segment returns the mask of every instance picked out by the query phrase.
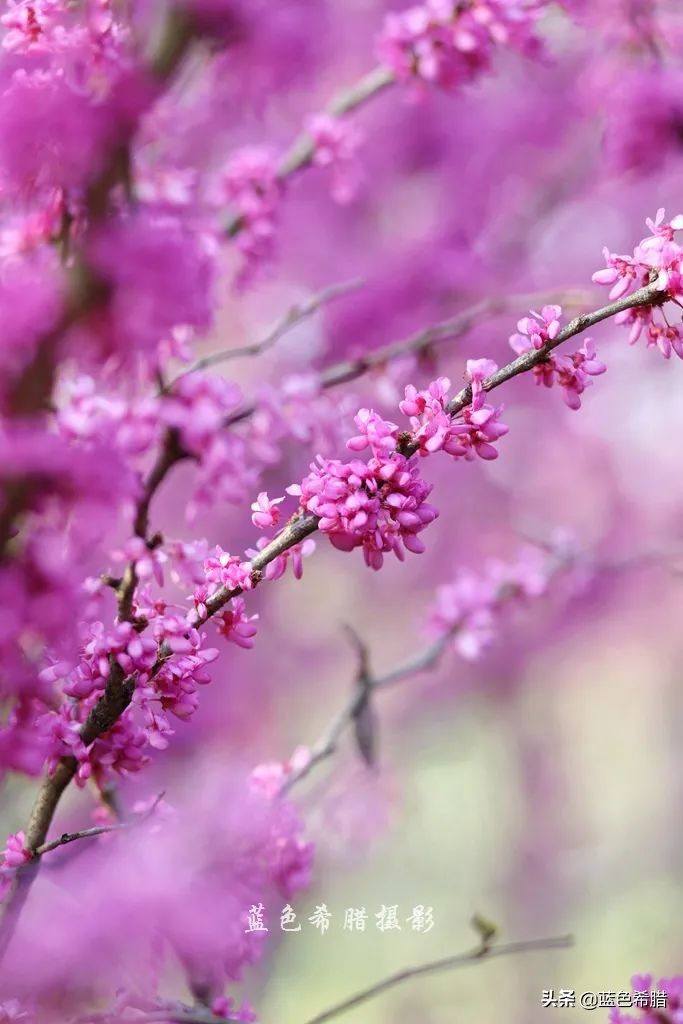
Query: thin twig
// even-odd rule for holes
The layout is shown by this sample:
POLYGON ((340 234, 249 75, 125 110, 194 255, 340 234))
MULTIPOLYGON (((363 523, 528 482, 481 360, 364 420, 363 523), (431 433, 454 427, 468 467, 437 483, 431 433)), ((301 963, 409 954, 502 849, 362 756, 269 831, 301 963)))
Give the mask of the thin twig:
MULTIPOLYGON (((320 388, 326 390, 353 381, 373 370, 388 365, 392 360, 408 355, 419 355, 429 352, 437 345, 462 337, 486 317, 495 317, 509 311, 516 311, 555 302, 569 308, 584 307, 590 302, 589 293, 575 289, 561 291, 511 295, 501 298, 492 298, 479 301, 453 316, 422 329, 402 339, 338 363, 322 371, 320 375, 320 388)), ((226 425, 231 426, 253 416, 257 406, 250 404, 227 417, 226 425)))
POLYGON ((275 323, 262 340, 239 347, 217 351, 198 360, 179 374, 162 389, 167 393, 183 377, 233 359, 258 356, 270 349, 289 331, 323 307, 338 298, 360 289, 366 284, 361 278, 331 285, 322 289, 303 302, 295 304, 275 323))
POLYGON ((153 815, 165 794, 159 793, 149 808, 132 819, 101 826, 97 826, 69 833, 64 833, 58 838, 42 845, 34 851, 33 858, 39 858, 49 852, 82 839, 96 838, 102 835, 134 828, 147 822, 153 815))
POLYGON ((336 752, 339 740, 349 726, 358 715, 364 703, 372 692, 391 686, 421 672, 430 670, 439 662, 452 638, 452 633, 449 632, 384 675, 373 677, 369 675, 364 676, 362 685, 356 684, 351 694, 312 748, 309 759, 284 779, 280 792, 281 797, 288 794, 292 788, 310 774, 319 764, 328 759, 336 752))
POLYGON ((71 833, 66 833, 56 839, 44 844, 36 849, 34 853, 34 858, 42 857, 43 855, 56 849, 69 844, 78 840, 98 837, 102 835, 127 829, 130 827, 129 823, 121 823, 121 822, 103 826, 98 826, 71 833))
POLYGON ((568 935, 493 945, 483 942, 469 952, 453 955, 399 971, 376 983, 306 1022, 306 1024, 323 1024, 381 995, 387 991, 407 981, 448 970, 452 970, 480 963, 493 958, 514 955, 524 955, 530 953, 549 950, 565 949, 573 946, 573 937, 568 935))

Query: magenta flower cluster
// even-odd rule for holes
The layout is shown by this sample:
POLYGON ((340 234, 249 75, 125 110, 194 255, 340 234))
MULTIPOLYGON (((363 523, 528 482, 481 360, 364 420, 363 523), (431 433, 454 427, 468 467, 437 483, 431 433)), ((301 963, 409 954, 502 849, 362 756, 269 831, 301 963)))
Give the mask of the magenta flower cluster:
MULTIPOLYGON (((586 338, 580 349, 572 354, 550 352, 542 362, 533 367, 532 373, 537 384, 550 388, 556 383, 563 389, 565 402, 573 410, 579 409, 581 405, 581 395, 592 383, 591 377, 602 375, 608 368, 596 357, 595 346, 591 338, 586 338)), ((530 317, 522 318, 517 325, 518 332, 510 336, 510 345, 518 355, 543 348, 547 343, 555 340, 560 332, 561 307, 557 305, 545 305, 540 313, 532 312, 530 317)))
MULTIPOLYGON (((607 267, 592 274, 596 283, 610 287, 610 299, 616 299, 628 295, 640 287, 652 284, 661 290, 661 300, 672 300, 680 306, 683 299, 683 247, 676 239, 676 232, 683 230, 683 214, 675 216, 670 222, 665 221, 665 210, 660 208, 654 221, 648 218, 647 225, 652 234, 639 242, 631 256, 611 253, 606 247, 603 252, 607 267)), ((666 359, 670 358, 672 352, 683 359, 683 327, 678 323, 671 324, 660 303, 638 306, 618 314, 615 321, 630 327, 629 341, 632 345, 643 335, 648 347, 656 347, 666 359)))
POLYGON ((631 980, 632 1000, 633 1010, 625 1011, 617 1007, 612 1008, 609 1013, 609 1024, 660 1024, 663 1018, 675 1024, 679 1024, 683 1019, 683 975, 659 979, 655 984, 653 974, 633 975, 631 980), (657 998, 656 993, 663 997, 663 1001, 657 998))
POLYGON ((460 570, 452 581, 437 588, 435 601, 427 624, 427 631, 431 636, 448 641, 460 655, 468 660, 476 660, 496 639, 503 611, 519 603, 543 596, 560 566, 567 568, 573 563, 567 552, 548 555, 537 548, 529 547, 520 552, 519 558, 510 563, 490 561, 482 571, 460 570))
POLYGON ((542 5, 533 0, 467 0, 463 3, 456 3, 451 0, 427 0, 402 12, 388 15, 377 45, 378 58, 402 81, 415 79, 447 89, 453 89, 468 83, 489 68, 495 50, 501 46, 516 48, 528 55, 538 55, 541 45, 534 31, 535 22, 542 5))

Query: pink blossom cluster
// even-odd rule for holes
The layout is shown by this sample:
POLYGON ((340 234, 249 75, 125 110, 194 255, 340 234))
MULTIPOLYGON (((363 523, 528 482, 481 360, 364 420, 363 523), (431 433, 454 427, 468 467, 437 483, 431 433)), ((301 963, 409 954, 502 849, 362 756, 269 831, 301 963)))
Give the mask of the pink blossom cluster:
MULTIPOLYGON (((591 377, 603 374, 607 368, 596 356, 594 342, 587 337, 580 349, 572 354, 551 352, 542 362, 533 367, 532 373, 537 384, 550 388, 556 383, 563 389, 565 402, 571 409, 578 410, 581 405, 581 395, 592 383, 591 377)), ((530 317, 522 318, 517 325, 518 332, 510 336, 510 345, 518 355, 540 349, 548 343, 556 339, 560 331, 561 307, 557 305, 545 305, 539 313, 532 311, 530 317)))
POLYGON ((221 501, 237 503, 243 500, 257 483, 259 472, 264 462, 270 459, 270 450, 261 451, 257 440, 253 444, 241 434, 225 429, 229 419, 242 405, 241 389, 234 383, 222 377, 199 371, 193 371, 182 375, 161 400, 160 416, 167 426, 176 431, 183 450, 197 459, 198 467, 192 500, 188 504, 187 514, 190 519, 195 518, 200 511, 221 501))
POLYGON ((420 554, 425 548, 418 534, 438 516, 437 510, 426 501, 433 488, 421 478, 417 464, 397 452, 381 454, 381 449, 375 449, 375 453, 367 463, 357 458, 348 463, 321 457, 311 465, 311 472, 301 483, 288 489, 290 494, 299 496, 302 508, 320 517, 319 529, 328 535, 332 544, 341 551, 362 548, 366 564, 373 569, 381 569, 385 554, 392 552, 402 561, 406 550, 420 554))
POLYGON ((476 660, 495 640, 503 610, 518 602, 542 596, 557 568, 557 560, 548 558, 537 548, 530 547, 523 550, 514 562, 490 561, 482 571, 460 570, 452 582, 439 586, 427 626, 429 634, 439 639, 449 639, 457 653, 469 660, 476 660))
POLYGON ((0 903, 12 883, 16 870, 31 859, 31 852, 25 847, 25 834, 21 831, 8 837, 4 849, 0 855, 2 859, 0 863, 0 903))
POLYGON ((334 200, 340 203, 348 203, 355 197, 361 180, 361 171, 357 156, 358 150, 363 140, 362 134, 352 121, 343 117, 335 117, 325 113, 310 116, 305 125, 306 132, 312 139, 314 146, 312 161, 314 165, 329 169, 331 173, 331 193, 334 200))
MULTIPOLYGON (((362 547, 367 566, 380 569, 385 554, 391 552, 403 560, 405 549, 418 554, 425 550, 419 535, 437 516, 439 511, 426 501, 433 488, 422 479, 415 459, 401 454, 399 427, 371 410, 362 408, 353 418, 359 433, 347 441, 347 447, 355 453, 370 449, 370 458, 366 463, 357 458, 348 463, 319 456, 302 484, 288 488, 288 493, 299 496, 301 507, 319 517, 319 529, 328 535, 334 546, 346 552, 362 547)), ((403 438, 415 446, 422 457, 441 450, 455 458, 473 459, 476 455, 488 461, 497 457, 496 441, 509 430, 500 420, 503 406, 493 407, 484 402, 483 380, 496 370, 496 365, 490 359, 467 362, 466 376, 472 388, 472 399, 462 410, 461 418, 453 417, 449 411, 450 379, 443 377, 433 381, 427 390, 419 391, 412 385, 407 386, 399 409, 409 418, 412 431, 403 438)))
POLYGON ((448 410, 450 383, 449 378, 442 377, 432 382, 426 391, 418 391, 411 385, 406 387, 404 400, 399 403, 399 407, 404 414, 409 417, 414 439, 419 445, 419 451, 422 456, 441 450, 455 458, 473 459, 476 455, 485 460, 492 460, 499 456, 494 444, 508 432, 508 427, 499 420, 504 406, 493 407, 484 402, 483 380, 494 373, 498 367, 492 360, 469 360, 466 365, 466 378, 472 387, 472 400, 462 411, 462 421, 452 417, 448 410))
POLYGON ((84 785, 93 775, 101 781, 115 774, 137 773, 148 762, 147 747, 164 749, 174 732, 168 716, 187 722, 198 706, 197 689, 211 680, 206 668, 218 657, 218 650, 205 645, 205 639, 186 617, 167 609, 165 601, 157 600, 144 607, 150 632, 141 632, 132 622, 122 621, 107 630, 101 622, 92 623, 75 668, 59 661, 41 673, 43 684, 60 684, 65 700, 57 711, 46 711, 38 720, 39 729, 46 738, 45 756, 53 768, 62 756, 71 755, 78 761, 77 783, 84 785), (125 679, 136 680, 132 703, 112 728, 86 747, 81 739, 80 731, 107 684, 113 664, 118 665, 125 679))
POLYGON ((248 147, 240 150, 234 155, 226 167, 222 179, 223 198, 234 210, 240 226, 237 243, 245 261, 238 280, 242 286, 250 283, 257 268, 261 263, 268 262, 274 257, 275 233, 284 186, 278 172, 278 162, 271 149, 248 147))
POLYGON ((388 15, 377 43, 378 58, 402 81, 416 79, 448 89, 457 88, 470 82, 489 69, 495 51, 501 46, 513 47, 531 56, 540 53, 540 43, 534 32, 535 22, 543 5, 535 0, 467 0, 463 3, 456 3, 452 0, 426 0, 422 4, 388 15))
POLYGON ((257 389, 255 409, 250 431, 256 454, 263 463, 275 463, 279 459, 285 441, 293 441, 300 445, 314 449, 317 453, 331 456, 346 439, 347 419, 358 410, 353 397, 346 393, 334 395, 322 388, 320 373, 310 371, 287 373, 276 387, 263 384, 257 389))
POLYGON ((621 1008, 615 1007, 609 1013, 609 1024, 660 1024, 663 1018, 674 1024, 679 1024, 683 1019, 683 975, 659 979, 655 985, 653 974, 633 975, 631 982, 633 1012, 624 1012, 621 1008), (664 1006, 654 994, 664 997, 664 1006))
POLYGON ((639 242, 631 256, 611 253, 606 247, 603 252, 607 267, 593 274, 593 282, 610 287, 610 299, 618 299, 644 286, 654 286, 661 294, 661 302, 634 307, 618 314, 614 321, 630 327, 629 341, 632 345, 644 334, 647 347, 656 347, 667 360, 673 351, 679 358, 683 358, 683 327, 676 323, 670 323, 661 303, 669 299, 680 306, 683 299, 683 247, 675 238, 676 232, 683 230, 683 214, 675 216, 670 222, 665 221, 665 209, 659 209, 655 219, 646 222, 652 234, 639 242))

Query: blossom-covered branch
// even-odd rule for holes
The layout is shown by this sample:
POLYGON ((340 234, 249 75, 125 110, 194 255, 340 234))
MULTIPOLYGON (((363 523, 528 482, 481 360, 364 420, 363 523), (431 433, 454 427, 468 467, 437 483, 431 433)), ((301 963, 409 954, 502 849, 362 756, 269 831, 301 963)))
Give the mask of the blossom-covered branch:
MULTIPOLYGON (((457 441, 452 454, 466 454, 468 449, 460 446, 459 438, 472 438, 468 444, 490 450, 489 436, 479 428, 493 417, 480 396, 547 360, 554 348, 603 320, 632 308, 655 308, 670 299, 668 288, 658 281, 591 313, 576 318, 562 330, 553 328, 540 344, 499 370, 486 374, 488 363, 477 364, 472 381, 449 403, 439 395, 437 402, 440 439, 438 447, 422 447, 433 432, 424 433, 415 417, 416 430, 399 434, 398 428, 379 422, 380 435, 369 440, 370 435, 359 440, 361 448, 370 443, 376 452, 383 452, 377 471, 385 475, 384 465, 396 467, 392 452, 405 461, 420 450, 425 455, 443 445, 455 416, 471 405, 475 420, 461 428, 455 426, 457 441)), ((235 558, 219 561, 218 587, 202 596, 194 612, 192 625, 195 630, 224 609, 226 605, 260 582, 266 569, 296 548, 320 528, 330 532, 345 551, 362 544, 370 561, 375 567, 381 563, 382 546, 398 551, 395 537, 389 540, 374 531, 370 535, 364 522, 357 537, 340 533, 337 521, 319 502, 318 483, 312 483, 311 502, 303 491, 302 506, 273 541, 264 544, 246 564, 235 558)), ((136 688, 135 673, 127 675, 122 659, 113 659, 104 690, 93 705, 78 737, 79 749, 84 752, 99 737, 111 729, 129 705, 136 688)), ((62 793, 79 770, 79 759, 70 755, 60 758, 56 770, 43 782, 25 835, 29 851, 45 842, 47 831, 62 793)), ((0 954, 4 951, 36 866, 29 862, 18 875, 12 893, 6 901, 0 935, 0 954)), ((416 534, 435 516, 426 505, 421 517, 411 511, 401 512, 405 498, 397 496, 399 503, 392 506, 404 519, 396 525, 413 550, 419 550, 416 534)), ((174 653, 175 641, 169 637, 161 642, 146 673, 148 679, 158 679, 174 653)), ((397 477, 400 486, 411 488, 416 477, 414 469, 397 477)), ((372 418, 361 418, 366 430, 374 429, 372 418)), ((345 500, 345 488, 334 483, 335 492, 345 500)), ((227 630, 235 630, 235 623, 228 612, 227 630)), ((358 495, 362 495, 365 486, 360 476, 358 495)), ((420 504, 428 492, 421 486, 420 504)), ((408 407, 420 408, 411 397, 408 407)), ((173 629, 187 630, 178 623, 173 629)))
MULTIPOLYGON (((67 332, 86 316, 107 300, 108 288, 84 251, 76 251, 69 264, 62 311, 47 330, 33 342, 34 355, 14 382, 6 401, 8 414, 21 422, 45 412, 49 408, 59 356, 57 349, 67 332)), ((118 133, 101 155, 102 167, 86 186, 84 219, 92 231, 105 216, 111 191, 124 180, 130 158, 129 147, 136 125, 135 121, 118 133)), ((182 8, 171 7, 161 29, 157 46, 150 60, 148 69, 157 90, 170 80, 195 38, 195 31, 182 8)), ((5 499, 0 510, 0 558, 12 536, 14 522, 31 501, 32 487, 30 477, 18 477, 5 484, 5 499)), ((63 209, 57 241, 67 244, 71 223, 68 211, 63 209)))

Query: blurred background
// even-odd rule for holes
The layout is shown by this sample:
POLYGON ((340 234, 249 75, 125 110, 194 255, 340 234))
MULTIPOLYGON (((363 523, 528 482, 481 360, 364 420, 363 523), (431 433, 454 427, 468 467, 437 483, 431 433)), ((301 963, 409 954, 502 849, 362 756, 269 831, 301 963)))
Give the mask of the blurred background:
MULTIPOLYGON (((636 971, 670 976, 683 968, 681 876, 683 597, 681 562, 683 367, 640 344, 629 349, 626 330, 607 322, 591 333, 608 370, 586 394, 579 413, 525 376, 500 391, 510 429, 495 463, 430 460, 425 468, 441 518, 424 535, 428 552, 372 573, 357 553, 341 554, 320 538, 300 583, 289 577, 253 593, 249 607, 261 617, 254 651, 224 650, 191 724, 178 723, 174 745, 156 755, 153 770, 121 785, 121 800, 129 806, 164 789, 167 800, 211 771, 229 778, 315 743, 353 687, 358 661, 343 627, 350 624, 368 645, 373 669, 381 674, 423 648, 435 587, 493 557, 511 561, 528 537, 543 541, 562 529, 592 568, 552 583, 547 594, 503 614, 493 645, 473 664, 450 650, 438 667, 378 695, 379 757, 375 770, 364 767, 351 739, 292 792, 317 851, 313 887, 292 902, 303 932, 280 937, 274 906, 266 955, 242 985, 264 1021, 298 1024, 397 969, 464 950, 477 942, 469 920, 477 912, 497 923, 502 941, 572 933, 574 948, 501 959, 405 984, 348 1015, 357 1024, 420 1020, 421 1024, 567 1019, 583 1010, 541 1008, 542 989, 624 990, 636 971), (399 905, 402 931, 379 933, 373 918, 382 905, 399 905), (433 907, 434 929, 418 935, 404 921, 416 905, 433 907), (343 931, 344 910, 364 906, 370 918, 366 933, 343 931), (322 902, 334 915, 324 936, 305 921, 322 902)), ((353 115, 364 136, 359 192, 348 206, 334 203, 324 169, 313 169, 292 181, 278 228, 276 263, 239 297, 228 286, 240 256, 227 251, 219 326, 202 348, 206 353, 259 340, 287 309, 327 285, 362 277, 365 286, 314 314, 259 359, 240 359, 215 369, 238 380, 246 396, 404 337, 493 295, 511 297, 509 310, 480 320, 466 335, 354 382, 329 401, 341 438, 352 433, 351 414, 367 401, 393 419, 405 383, 423 387, 439 372, 460 386, 466 358, 487 356, 502 364, 513 357, 507 339, 528 309, 515 298, 585 292, 579 308, 597 308, 608 300, 590 275, 603 266, 602 249, 630 253, 660 206, 671 216, 682 211, 683 115, 682 19, 678 3, 649 3, 647 31, 627 0, 602 0, 543 17, 547 56, 538 62, 503 53, 491 75, 455 95, 390 90, 353 115)), ((269 70, 281 82, 262 105, 259 85, 227 62, 198 81, 184 124, 169 132, 168 148, 180 162, 213 117, 217 149, 267 143, 284 149, 305 118, 373 65, 373 38, 390 4, 375 0, 286 3, 269 70)), ((247 509, 222 506, 201 513, 191 532, 235 552, 255 542, 247 509)), ((188 535, 181 510, 193 485, 193 467, 182 465, 152 506, 153 522, 168 537, 188 535)), ((273 496, 306 473, 316 447, 292 442, 261 484, 273 496)), ((0 827, 12 832, 30 804, 33 786, 15 780, 6 786, 0 827)), ((80 826, 92 807, 87 793, 73 792, 57 829, 80 826)))

